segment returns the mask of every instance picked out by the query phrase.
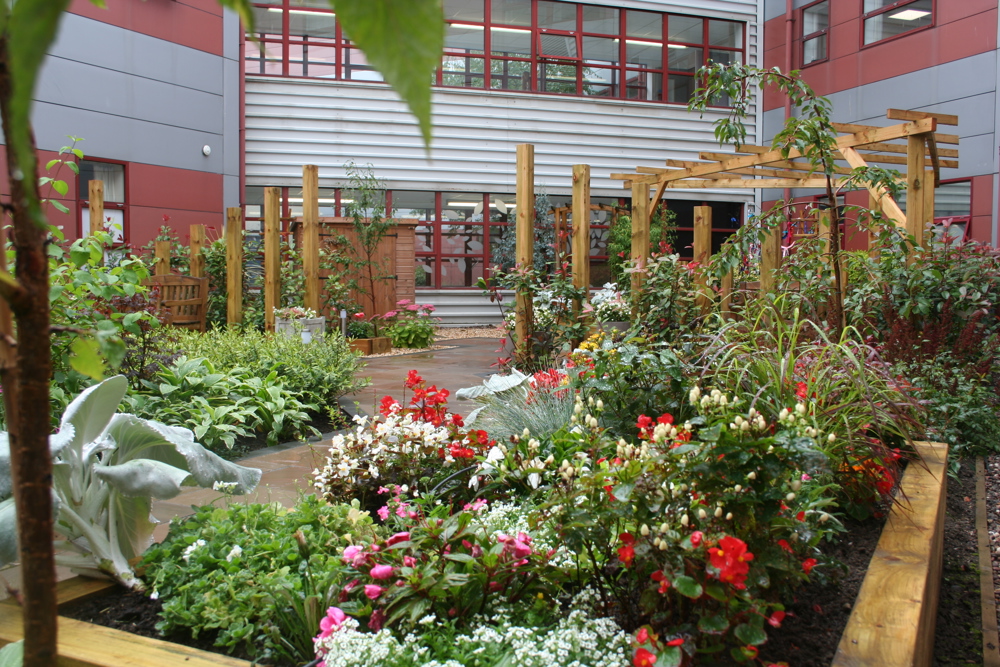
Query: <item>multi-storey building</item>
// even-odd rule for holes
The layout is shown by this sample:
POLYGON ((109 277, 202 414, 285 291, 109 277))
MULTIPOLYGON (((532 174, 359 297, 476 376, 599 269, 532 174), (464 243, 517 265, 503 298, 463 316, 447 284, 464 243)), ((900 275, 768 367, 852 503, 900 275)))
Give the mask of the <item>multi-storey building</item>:
MULTIPOLYGON (((52 212, 51 223, 62 226, 68 238, 75 238, 88 228, 88 180, 104 181, 105 212, 122 240, 139 247, 152 239, 162 225, 172 226, 184 237, 190 224, 209 224, 221 229, 225 207, 241 205, 240 176, 240 27, 234 14, 224 11, 216 0, 111 0, 103 10, 87 0, 76 0, 63 18, 59 35, 43 67, 36 94, 33 119, 36 141, 43 165, 72 140, 67 135, 83 138, 77 145, 85 154, 79 179, 66 169, 57 175, 72 186, 63 202, 70 210, 69 215, 52 212)), ((0 194, 7 191, 5 162, 0 187, 0 194)))
MULTIPOLYGON (((942 170, 943 184, 936 194, 935 220, 952 223, 952 234, 996 245, 998 240, 998 147, 1000 143, 1000 110, 998 106, 998 0, 763 0, 764 34, 763 59, 765 66, 801 69, 803 79, 832 102, 834 121, 881 126, 897 123, 886 118, 887 107, 959 115, 958 128, 941 126, 938 131, 960 135, 960 168, 942 170)), ((763 135, 767 140, 782 124, 787 112, 783 100, 770 90, 763 95, 763 135)), ((845 202, 866 206, 867 194, 850 193, 845 202)))

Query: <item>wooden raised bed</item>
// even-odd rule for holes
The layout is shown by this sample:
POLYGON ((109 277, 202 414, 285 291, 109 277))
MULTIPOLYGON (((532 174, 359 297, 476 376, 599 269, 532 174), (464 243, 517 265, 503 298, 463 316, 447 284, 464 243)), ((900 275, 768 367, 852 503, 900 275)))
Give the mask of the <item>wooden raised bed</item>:
POLYGON ((924 462, 916 461, 909 465, 902 479, 898 502, 892 509, 873 556, 833 662, 833 667, 924 667, 932 664, 938 599, 942 568, 943 530, 946 502, 948 445, 941 443, 917 442, 915 447, 924 462))
MULTIPOLYGON (((58 638, 59 666, 64 667, 175 667, 180 664, 186 667, 252 667, 252 663, 227 656, 200 650, 158 639, 145 637, 59 616, 58 638)), ((116 586, 114 582, 75 577, 60 583, 57 592, 58 604, 62 604, 94 596, 116 586)), ((20 607, 12 600, 6 600, 0 604, 0 646, 22 639, 23 622, 20 607)))

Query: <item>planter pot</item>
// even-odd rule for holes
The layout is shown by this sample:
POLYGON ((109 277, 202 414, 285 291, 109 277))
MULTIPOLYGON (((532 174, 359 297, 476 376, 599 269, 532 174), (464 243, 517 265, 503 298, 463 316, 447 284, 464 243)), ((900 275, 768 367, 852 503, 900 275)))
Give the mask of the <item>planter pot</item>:
POLYGON ((617 321, 613 322, 608 322, 598 323, 597 326, 600 331, 609 332, 615 331, 622 332, 628 331, 631 327, 631 322, 623 321, 617 321))
POLYGON ((315 338, 321 337, 325 332, 325 317, 320 317, 316 318, 288 319, 275 318, 275 331, 291 337, 301 336, 303 343, 309 343, 315 338))
POLYGON ((352 339, 349 340, 349 344, 352 350, 357 351, 364 355, 381 354, 391 352, 391 339, 387 337, 374 337, 376 338, 352 339))

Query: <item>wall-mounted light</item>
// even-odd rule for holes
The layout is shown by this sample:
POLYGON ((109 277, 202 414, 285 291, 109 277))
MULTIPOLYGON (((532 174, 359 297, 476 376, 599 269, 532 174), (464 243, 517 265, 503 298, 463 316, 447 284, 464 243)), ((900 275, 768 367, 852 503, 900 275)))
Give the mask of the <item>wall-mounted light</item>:
POLYGON ((202 149, 202 152, 205 157, 210 156, 210 155, 212 151, 211 147, 208 145, 204 145, 202 149))

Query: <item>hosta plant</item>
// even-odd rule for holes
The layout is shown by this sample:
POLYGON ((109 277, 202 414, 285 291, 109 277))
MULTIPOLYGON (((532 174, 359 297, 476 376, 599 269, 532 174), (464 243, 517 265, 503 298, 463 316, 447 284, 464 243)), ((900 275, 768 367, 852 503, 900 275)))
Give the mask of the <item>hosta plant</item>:
MULTIPOLYGON (((184 486, 212 487, 219 482, 228 485, 234 493, 244 494, 256 487, 262 472, 225 461, 196 443, 191 431, 116 412, 129 385, 123 376, 115 376, 87 389, 71 402, 62 416, 60 430, 49 439, 54 466, 53 491, 57 500, 56 532, 57 562, 83 574, 113 578, 129 588, 142 589, 129 561, 141 555, 150 544, 155 523, 150 514, 153 499, 169 499, 179 494, 184 486)), ((9 563, 17 558, 15 515, 10 476, 10 452, 7 433, 0 433, 0 508, 0 562, 9 563)))

